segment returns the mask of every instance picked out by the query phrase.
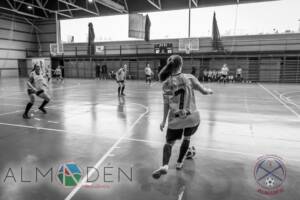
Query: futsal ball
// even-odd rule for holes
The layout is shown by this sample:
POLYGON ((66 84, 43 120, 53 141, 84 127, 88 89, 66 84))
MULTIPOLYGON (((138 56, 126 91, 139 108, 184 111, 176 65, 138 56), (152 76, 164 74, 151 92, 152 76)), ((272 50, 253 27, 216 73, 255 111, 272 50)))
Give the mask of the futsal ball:
POLYGON ((271 177, 267 177, 265 181, 266 186, 270 188, 274 186, 275 182, 275 180, 271 177))
POLYGON ((196 154, 196 150, 194 146, 193 146, 189 147, 189 148, 186 154, 186 159, 192 159, 196 154))

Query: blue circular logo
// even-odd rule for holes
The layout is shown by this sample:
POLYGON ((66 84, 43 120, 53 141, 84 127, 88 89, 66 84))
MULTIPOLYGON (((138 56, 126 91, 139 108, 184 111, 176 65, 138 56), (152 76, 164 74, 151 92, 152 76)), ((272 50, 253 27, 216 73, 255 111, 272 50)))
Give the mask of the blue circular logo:
POLYGON ((254 177, 258 185, 267 190, 275 190, 282 186, 286 178, 286 169, 285 165, 280 157, 273 155, 268 155, 258 158, 254 170, 254 177))

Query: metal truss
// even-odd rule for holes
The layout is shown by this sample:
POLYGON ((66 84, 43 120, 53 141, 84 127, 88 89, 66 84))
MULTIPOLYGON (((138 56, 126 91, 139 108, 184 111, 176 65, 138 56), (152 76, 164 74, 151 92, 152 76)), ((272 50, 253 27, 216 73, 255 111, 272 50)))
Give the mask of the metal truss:
POLYGON ((124 6, 119 3, 116 2, 112 0, 94 0, 95 2, 105 6, 120 13, 128 13, 128 9, 127 2, 126 0, 123 0, 124 6))
MULTIPOLYGON (((95 12, 87 8, 85 8, 76 4, 76 0, 75 1, 67 0, 69 1, 65 0, 58 0, 58 2, 63 3, 68 7, 70 6, 79 10, 84 11, 91 14, 98 16, 101 14, 99 12, 95 12)), ((59 9, 58 12, 59 13, 61 13, 59 9)), ((97 7, 96 4, 95 5, 94 3, 95 7, 97 7)), ((98 11, 97 9, 99 8, 95 9, 98 11)), ((67 10, 69 10, 68 8, 67 10)))
POLYGON ((155 3, 155 0, 147 0, 148 2, 156 8, 160 10, 162 9, 161 6, 161 0, 157 0, 155 3))
POLYGON ((195 7, 198 7, 199 0, 192 0, 192 4, 193 3, 195 7))

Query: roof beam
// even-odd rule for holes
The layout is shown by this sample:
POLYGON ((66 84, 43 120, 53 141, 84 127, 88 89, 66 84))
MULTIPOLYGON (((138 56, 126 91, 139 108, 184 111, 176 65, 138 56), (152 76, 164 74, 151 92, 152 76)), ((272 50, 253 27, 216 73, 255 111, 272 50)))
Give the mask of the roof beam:
POLYGON ((128 13, 128 10, 122 5, 118 3, 111 0, 95 0, 95 2, 105 6, 120 13, 128 13))
POLYGON ((24 12, 14 9, 12 9, 4 7, 0 7, 0 9, 9 11, 19 14, 30 17, 38 19, 47 19, 47 18, 40 16, 24 12))
POLYGON ((98 14, 99 16, 100 14, 100 12, 98 7, 95 1, 93 1, 93 4, 98 14))
MULTIPOLYGON (((72 18, 72 16, 68 15, 63 13, 57 12, 57 14, 68 18, 72 18)), ((56 11, 53 11, 54 14, 56 11)))
MULTIPOLYGON (((99 14, 95 12, 85 8, 77 5, 74 3, 68 2, 65 0, 58 0, 58 2, 65 3, 63 4, 68 5, 79 9, 86 12, 94 15, 99 16, 99 14)), ((59 10, 58 11, 59 13, 59 10)))
MULTIPOLYGON (((20 2, 18 3, 23 4, 25 5, 35 7, 33 8, 44 9, 44 10, 49 12, 51 13, 55 13, 56 11, 49 9, 48 9, 43 6, 43 8, 40 7, 34 4, 29 3, 19 0, 13 0, 16 2, 20 2)), ((60 15, 68 18, 72 18, 72 16, 65 14, 61 13, 57 13, 60 15)))
POLYGON ((192 0, 192 4, 193 3, 195 7, 198 7, 198 1, 200 0, 192 0))
POLYGON ((48 0, 46 0, 43 5, 45 8, 46 4, 47 6, 48 0))
POLYGON ((155 0, 147 0, 148 2, 156 8, 160 10, 162 9, 161 6, 161 0, 158 0, 156 4, 154 1, 155 0))
POLYGON ((49 17, 47 12, 46 11, 44 7, 40 1, 41 0, 36 0, 36 1, 40 8, 41 10, 42 8, 43 12, 47 18, 49 17))
POLYGON ((6 1, 12 9, 16 9, 15 8, 10 1, 11 0, 6 0, 6 1))
MULTIPOLYGON (((70 9, 69 5, 67 3, 66 7, 67 5, 68 12, 71 14, 69 15, 73 17, 73 14, 71 10, 70 9)), ((70 0, 68 1, 72 3, 70 0)))
POLYGON ((78 8, 71 8, 69 9, 62 9, 58 11, 60 12, 64 12, 75 11, 82 10, 78 8))

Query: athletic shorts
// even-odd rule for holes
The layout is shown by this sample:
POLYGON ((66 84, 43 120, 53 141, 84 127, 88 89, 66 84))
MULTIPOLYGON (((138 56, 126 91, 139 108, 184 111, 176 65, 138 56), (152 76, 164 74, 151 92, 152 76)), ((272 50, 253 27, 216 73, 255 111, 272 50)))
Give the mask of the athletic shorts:
POLYGON ((43 93, 44 93, 44 90, 39 90, 36 92, 33 90, 32 89, 28 89, 28 91, 27 89, 28 95, 35 94, 38 96, 43 93))
POLYGON ((227 78, 227 75, 222 75, 222 78, 227 78))
POLYGON ((151 75, 146 75, 146 78, 151 78, 151 75))
POLYGON ((183 137, 181 136, 185 136, 187 137, 191 136, 197 131, 199 124, 193 127, 190 127, 182 129, 167 129, 166 140, 167 142, 171 142, 177 140, 179 140, 183 137))
POLYGON ((119 80, 121 81, 117 81, 117 83, 124 83, 126 81, 123 80, 119 80))

